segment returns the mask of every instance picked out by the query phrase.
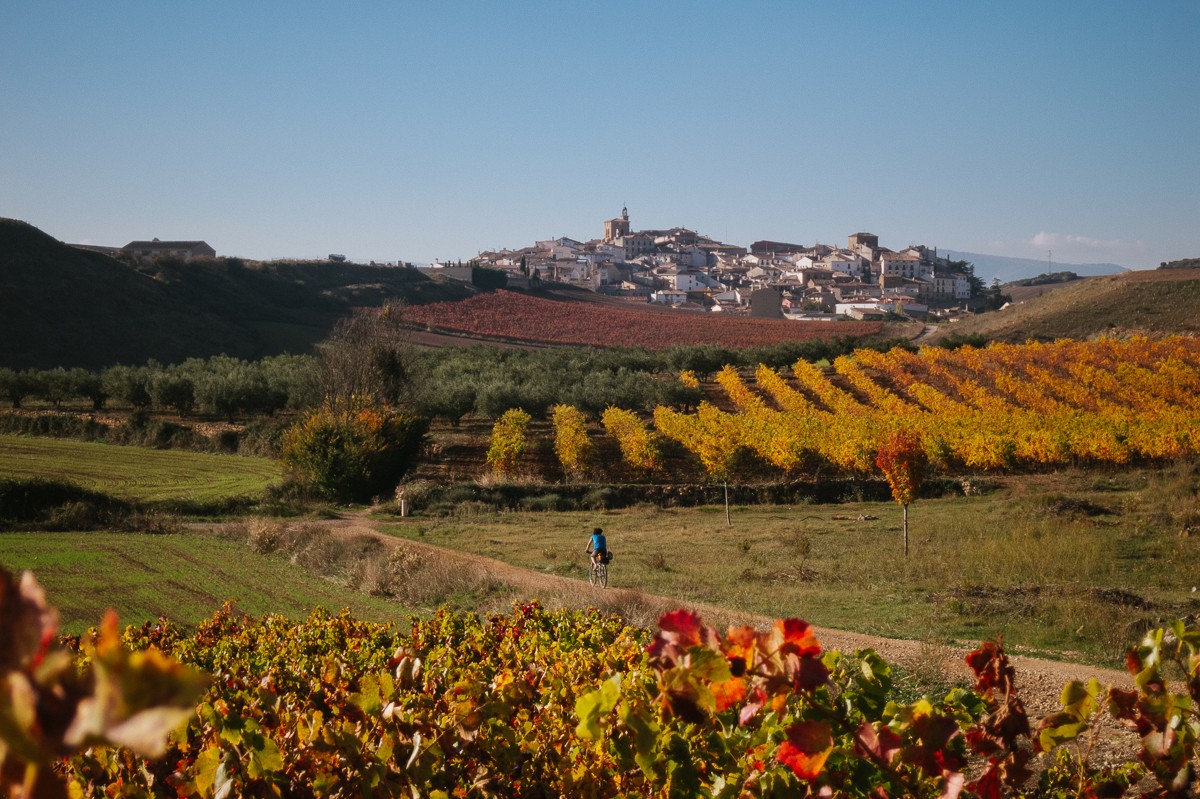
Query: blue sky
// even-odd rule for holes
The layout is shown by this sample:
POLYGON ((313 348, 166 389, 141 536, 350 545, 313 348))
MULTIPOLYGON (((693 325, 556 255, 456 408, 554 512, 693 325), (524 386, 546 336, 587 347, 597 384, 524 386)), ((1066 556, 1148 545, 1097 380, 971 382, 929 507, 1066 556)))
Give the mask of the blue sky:
POLYGON ((22 219, 67 242, 121 245, 136 238, 205 239, 221 254, 263 259, 344 253, 355 261, 466 259, 483 249, 520 246, 551 237, 593 238, 627 204, 634 228, 682 226, 744 246, 757 239, 839 243, 856 230, 874 231, 886 247, 920 243, 950 249, 1078 263, 1109 261, 1136 268, 1200 254, 1200 2, 694 2, 119 2, 0 2, 0 215, 22 219))

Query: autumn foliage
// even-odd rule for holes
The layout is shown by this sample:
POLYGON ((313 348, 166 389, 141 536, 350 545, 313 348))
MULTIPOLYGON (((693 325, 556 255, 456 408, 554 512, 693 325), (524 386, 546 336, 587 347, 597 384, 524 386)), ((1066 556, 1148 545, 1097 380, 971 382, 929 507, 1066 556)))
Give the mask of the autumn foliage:
POLYGON ((655 471, 662 467, 662 459, 661 450, 656 436, 633 411, 615 407, 609 407, 602 414, 601 421, 606 433, 617 441, 624 461, 634 468, 647 472, 655 471))
POLYGON ((587 470, 592 456, 593 446, 587 432, 585 416, 580 410, 572 406, 559 404, 553 408, 552 417, 555 435, 555 451, 566 474, 572 476, 583 475, 587 470))
POLYGON ((320 493, 340 501, 362 501, 393 490, 401 476, 414 464, 423 444, 428 427, 428 420, 405 413, 378 406, 360 396, 341 400, 329 399, 319 408, 308 413, 285 433, 281 457, 282 464, 294 475, 320 493))
POLYGON ((741 448, 786 473, 824 466, 861 477, 883 468, 897 478, 898 499, 911 495, 922 464, 945 472, 1037 470, 1065 466, 1162 462, 1200 456, 1200 338, 1169 337, 1014 345, 996 344, 983 348, 861 351, 835 359, 830 368, 798 360, 789 377, 760 364, 752 385, 731 366, 718 371, 715 381, 729 400, 719 408, 704 402, 691 414, 662 406, 653 414, 660 434, 683 443, 708 471, 730 462, 726 450, 741 448), (919 441, 920 454, 909 446, 901 458, 897 442, 919 441))
POLYGON ((798 619, 780 619, 765 630, 736 625, 722 635, 690 610, 666 612, 653 636, 593 611, 546 611, 533 602, 487 618, 445 612, 401 626, 371 624, 318 610, 301 623, 274 616, 252 619, 226 607, 189 633, 163 620, 119 631, 113 618, 74 652, 54 645, 53 613, 29 576, 19 586, 5 578, 0 617, 0 776, 6 796, 166 796, 196 799, 233 796, 526 797, 560 796, 727 797, 1121 797, 1142 779, 1156 784, 1146 796, 1185 797, 1196 788, 1197 702, 1200 698, 1200 634, 1179 623, 1150 633, 1127 654, 1130 687, 1072 681, 1062 690, 1060 709, 1037 721, 1028 717, 1016 670, 998 643, 988 641, 966 657, 975 685, 915 699, 900 697, 890 665, 871 650, 843 653, 823 649, 812 626, 798 619), (1129 729, 1137 760, 1094 763, 1091 737, 1104 715, 1129 729), (1182 676, 1174 689, 1166 681, 1167 670, 1182 676))
POLYGON ((33 797, 64 799, 69 795, 53 770, 56 761, 105 746, 120 747, 144 757, 158 757, 165 753, 169 734, 192 716, 194 705, 208 682, 198 670, 186 667, 152 647, 133 652, 122 642, 116 616, 110 611, 98 631, 84 639, 76 656, 57 642, 58 612, 47 603, 43 592, 31 573, 26 571, 18 581, 0 569, 0 793, 14 799, 33 797))
POLYGON ((486 460, 498 474, 509 474, 514 473, 527 446, 526 430, 531 420, 531 415, 518 407, 504 412, 494 424, 486 460))
POLYGON ((927 459, 922 446, 920 437, 912 432, 900 430, 893 433, 879 449, 876 459, 876 465, 887 481, 892 493, 893 499, 902 506, 907 506, 915 500, 923 478, 927 463, 927 459))

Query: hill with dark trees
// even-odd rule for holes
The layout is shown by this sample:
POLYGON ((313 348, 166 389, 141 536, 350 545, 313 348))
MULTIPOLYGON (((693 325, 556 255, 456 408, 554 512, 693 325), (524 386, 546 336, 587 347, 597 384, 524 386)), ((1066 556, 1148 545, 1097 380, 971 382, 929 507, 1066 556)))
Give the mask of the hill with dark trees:
POLYGON ((415 304, 463 298, 472 291, 465 285, 432 280, 414 269, 337 263, 289 261, 250 262, 230 257, 187 261, 171 257, 129 263, 95 252, 70 247, 25 222, 0 218, 0 367, 21 368, 83 367, 98 368, 118 363, 137 364, 153 358, 165 363, 220 354, 252 359, 275 354, 309 352, 315 342, 325 339, 335 322, 360 307, 397 303, 415 304))

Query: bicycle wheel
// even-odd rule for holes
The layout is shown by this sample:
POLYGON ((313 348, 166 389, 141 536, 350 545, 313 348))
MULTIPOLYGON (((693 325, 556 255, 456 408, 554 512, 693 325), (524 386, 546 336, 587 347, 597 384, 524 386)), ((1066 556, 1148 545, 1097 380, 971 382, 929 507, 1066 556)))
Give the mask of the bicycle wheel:
POLYGON ((607 568, 606 564, 601 563, 597 567, 596 584, 599 584, 601 588, 606 588, 608 579, 607 568))
POLYGON ((589 570, 588 581, 592 586, 596 586, 598 575, 598 566, 594 561, 590 561, 589 566, 589 570))

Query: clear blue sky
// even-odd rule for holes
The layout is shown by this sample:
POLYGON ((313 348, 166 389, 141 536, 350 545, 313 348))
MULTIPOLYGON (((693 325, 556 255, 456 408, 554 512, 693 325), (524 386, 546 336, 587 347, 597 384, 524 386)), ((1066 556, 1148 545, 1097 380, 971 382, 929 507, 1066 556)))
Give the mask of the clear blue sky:
POLYGON ((1078 263, 1109 261, 1138 268, 1200 252, 1200 1, 1174 2, 629 2, 28 2, 0 0, 0 216, 16 217, 68 242, 122 245, 136 238, 205 239, 221 254, 263 259, 344 253, 356 261, 467 259, 483 249, 520 246, 551 237, 593 238, 627 203, 635 229, 681 225, 743 246, 757 239, 838 243, 855 230, 874 231, 886 247, 917 243, 968 251, 1078 263))

